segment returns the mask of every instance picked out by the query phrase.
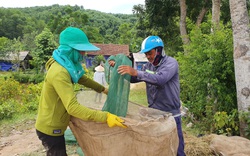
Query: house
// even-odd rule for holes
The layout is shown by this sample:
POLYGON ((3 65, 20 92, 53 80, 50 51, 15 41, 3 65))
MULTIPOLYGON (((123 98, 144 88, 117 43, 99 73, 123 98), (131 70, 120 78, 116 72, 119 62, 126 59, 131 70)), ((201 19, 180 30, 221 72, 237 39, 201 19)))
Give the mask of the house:
POLYGON ((92 61, 95 56, 99 55, 103 55, 106 60, 112 55, 123 54, 127 56, 129 55, 129 45, 113 44, 102 44, 95 43, 93 44, 99 48, 101 49, 99 51, 91 52, 87 52, 87 57, 85 61, 86 61, 86 66, 88 67, 92 66, 92 61))
POLYGON ((142 66, 148 62, 148 60, 145 55, 146 54, 134 53, 133 52, 134 64, 134 68, 138 70, 141 70, 142 66))
POLYGON ((10 53, 8 54, 4 57, 0 58, 0 71, 1 71, 18 70, 20 67, 24 69, 26 69, 30 68, 29 60, 33 57, 30 56, 28 51, 21 51, 23 52, 15 53, 10 53))

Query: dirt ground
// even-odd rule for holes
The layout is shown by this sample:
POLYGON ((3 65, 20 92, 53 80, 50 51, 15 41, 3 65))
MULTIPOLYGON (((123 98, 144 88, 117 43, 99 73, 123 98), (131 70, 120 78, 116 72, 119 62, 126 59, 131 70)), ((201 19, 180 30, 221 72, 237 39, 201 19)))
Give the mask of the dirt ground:
MULTIPOLYGON (((45 156, 46 154, 45 150, 37 136, 35 130, 34 125, 31 129, 19 130, 14 130, 9 133, 8 136, 1 137, 0 140, 0 156, 45 156)), ((76 149, 80 146, 76 145, 66 145, 68 156, 78 156, 76 149)))
MULTIPOLYGON (((34 127, 33 129, 23 130, 25 131, 19 131, 13 130, 8 137, 2 137, 1 135, 0 144, 0 155, 3 156, 19 156, 23 154, 27 154, 33 152, 39 152, 44 153, 43 148, 40 141, 37 137, 35 131, 34 127)), ((45 153, 44 154, 45 156, 45 153)))

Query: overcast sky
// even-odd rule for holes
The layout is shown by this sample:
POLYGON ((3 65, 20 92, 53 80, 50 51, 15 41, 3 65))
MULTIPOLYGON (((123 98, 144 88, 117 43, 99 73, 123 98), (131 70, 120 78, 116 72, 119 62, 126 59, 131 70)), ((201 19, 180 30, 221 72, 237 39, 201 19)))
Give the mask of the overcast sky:
POLYGON ((68 5, 75 6, 73 5, 83 6, 85 10, 86 9, 98 10, 99 11, 109 13, 115 13, 132 14, 132 9, 134 5, 143 4, 144 6, 144 0, 0 0, 0 7, 8 8, 11 7, 19 7, 24 8, 22 7, 41 6, 49 6, 55 4, 64 5, 68 5))

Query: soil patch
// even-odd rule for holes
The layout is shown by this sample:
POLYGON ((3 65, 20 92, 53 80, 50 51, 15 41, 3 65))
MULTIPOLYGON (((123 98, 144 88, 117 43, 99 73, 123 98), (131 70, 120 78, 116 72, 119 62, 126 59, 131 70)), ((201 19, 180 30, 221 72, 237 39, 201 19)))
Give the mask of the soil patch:
POLYGON ((1 137, 0 144, 0 155, 3 156, 18 156, 26 153, 27 154, 33 152, 39 151, 39 150, 43 152, 42 148, 43 148, 40 141, 37 137, 35 131, 35 129, 28 129, 30 130, 19 131, 13 130, 9 136, 7 137, 1 137))

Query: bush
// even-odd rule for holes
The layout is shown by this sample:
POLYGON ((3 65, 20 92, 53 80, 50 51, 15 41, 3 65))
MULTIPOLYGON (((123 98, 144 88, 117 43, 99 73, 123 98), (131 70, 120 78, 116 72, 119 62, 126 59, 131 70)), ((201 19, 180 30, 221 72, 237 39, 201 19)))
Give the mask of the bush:
POLYGON ((14 99, 9 99, 11 100, 8 100, 0 105, 0 120, 10 118, 12 118, 13 114, 17 112, 15 111, 18 110, 18 106, 16 102, 17 101, 12 100, 14 99))
POLYGON ((21 73, 17 72, 12 74, 15 80, 21 83, 35 83, 35 84, 39 83, 43 81, 45 76, 43 73, 38 74, 26 73, 21 73))
POLYGON ((0 82, 0 106, 4 101, 8 101, 6 100, 10 99, 19 97, 21 92, 21 88, 19 82, 18 82, 11 78, 7 78, 6 80, 1 79, 0 82))
POLYGON ((12 118, 13 114, 24 113, 32 111, 36 111, 38 107, 39 99, 43 83, 35 84, 32 83, 28 84, 22 84, 16 81, 12 78, 9 78, 5 80, 2 78, 0 81, 0 95, 1 93, 0 102, 0 119, 12 118))
POLYGON ((196 122, 205 127, 207 131, 210 131, 213 124, 211 121, 216 113, 217 112, 227 112, 228 115, 233 114, 232 110, 237 109, 236 89, 234 69, 233 54, 233 47, 232 30, 229 28, 223 28, 212 33, 202 33, 208 31, 204 31, 200 28, 195 28, 191 31, 190 36, 191 41, 189 45, 185 46, 186 50, 185 54, 183 53, 178 53, 177 59, 179 63, 180 67, 181 98, 183 102, 192 114, 192 120, 196 122))
POLYGON ((44 80, 45 76, 44 74, 38 74, 34 75, 30 75, 29 79, 29 83, 33 83, 36 84, 42 82, 44 80))

